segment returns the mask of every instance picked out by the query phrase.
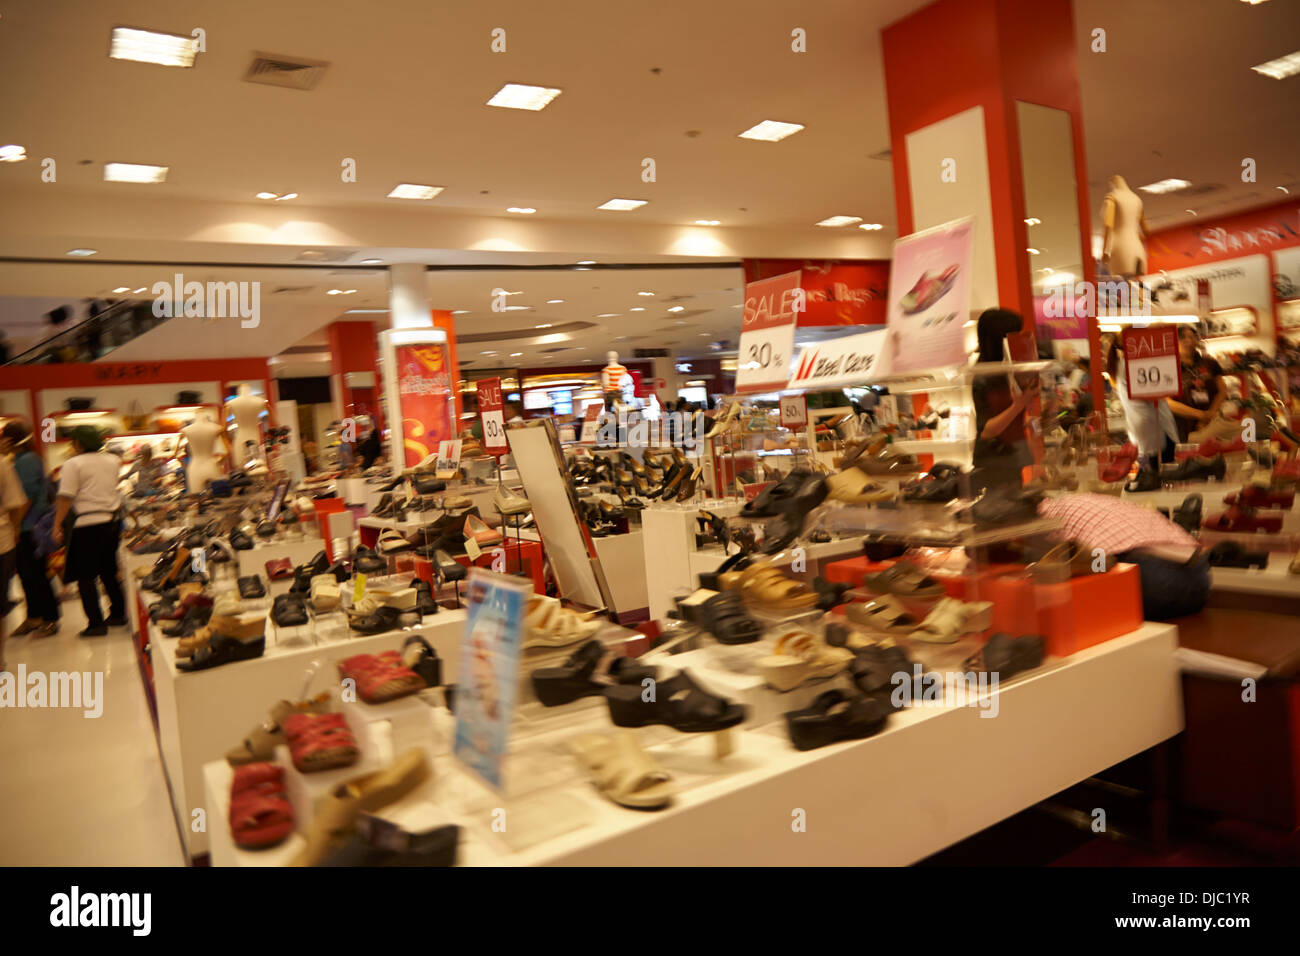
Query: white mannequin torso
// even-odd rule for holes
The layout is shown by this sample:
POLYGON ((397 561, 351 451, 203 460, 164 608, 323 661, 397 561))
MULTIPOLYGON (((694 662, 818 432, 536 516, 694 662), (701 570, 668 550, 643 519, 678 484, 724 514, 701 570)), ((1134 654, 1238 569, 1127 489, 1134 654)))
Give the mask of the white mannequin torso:
POLYGON ((181 432, 189 447, 190 455, 190 462, 187 474, 187 490, 192 493, 201 491, 209 481, 220 477, 223 473, 220 460, 221 452, 220 442, 223 431, 217 423, 207 419, 200 419, 183 428, 181 432))
POLYGON ((1105 209, 1108 204, 1113 218, 1113 224, 1106 235, 1107 243, 1104 252, 1109 254, 1108 267, 1112 274, 1127 277, 1133 277, 1143 273, 1146 267, 1146 253, 1141 231, 1143 216, 1143 200, 1126 185, 1113 186, 1103 202, 1103 219, 1105 219, 1105 209))
POLYGON ((246 394, 241 388, 241 393, 227 403, 226 408, 235 418, 236 430, 232 455, 237 466, 256 458, 260 458, 260 416, 267 406, 266 400, 250 392, 246 394), (251 440, 253 444, 251 448, 247 445, 251 440))

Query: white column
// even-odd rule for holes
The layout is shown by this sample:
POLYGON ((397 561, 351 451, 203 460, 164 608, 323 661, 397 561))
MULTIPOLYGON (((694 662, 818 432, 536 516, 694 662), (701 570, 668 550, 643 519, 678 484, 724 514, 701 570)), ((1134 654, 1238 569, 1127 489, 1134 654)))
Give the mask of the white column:
POLYGON ((425 266, 419 263, 397 263, 389 267, 390 299, 390 325, 394 329, 429 328, 433 326, 425 266))

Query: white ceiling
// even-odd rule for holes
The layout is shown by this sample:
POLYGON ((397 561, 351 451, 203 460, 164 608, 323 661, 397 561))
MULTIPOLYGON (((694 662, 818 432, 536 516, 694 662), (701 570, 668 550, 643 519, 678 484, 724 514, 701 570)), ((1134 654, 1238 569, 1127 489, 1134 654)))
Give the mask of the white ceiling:
MULTIPOLYGON (((185 2, 172 0, 48 1, 6 7, 0 20, 0 56, 8 80, 0 89, 0 142, 25 145, 29 161, 0 165, 0 255, 58 258, 75 245, 100 249, 100 259, 209 263, 285 263, 313 249, 342 264, 374 258, 440 264, 733 261, 743 256, 876 257, 886 254, 895 231, 891 164, 875 157, 889 145, 878 31, 927 0, 822 0, 797 6, 737 0, 640 6, 567 1, 437 5, 424 0, 389 0, 372 8, 335 0, 185 2), (207 48, 191 71, 109 59, 106 49, 115 24, 206 35, 207 48), (329 61, 320 87, 307 93, 241 82, 254 51, 329 61), (487 108, 486 101, 505 81, 552 85, 565 92, 539 113, 487 108), (102 183, 104 161, 163 163, 172 168, 165 185, 102 183), (737 133, 764 118, 801 122, 808 128, 777 145, 737 139, 737 133), (446 187, 428 203, 385 199, 390 187, 403 180, 446 187), (887 226, 879 234, 811 225, 830 214, 852 214, 887 226), (651 200, 635 213, 599 212, 594 206, 614 196, 651 200), (298 191, 300 199, 276 205, 252 198, 261 190, 298 191), (357 160, 358 183, 342 183, 339 163, 346 156, 357 160), (43 157, 58 160, 58 182, 40 182, 43 157), (808 53, 790 52, 792 28, 806 29, 808 53), (507 53, 491 52, 491 30, 506 29, 507 53), (642 158, 656 159, 657 182, 641 182, 642 158), (510 205, 535 207, 534 217, 509 216, 510 205), (723 221, 716 230, 692 225, 700 217, 723 221)), ((1300 46, 1300 3, 1295 0, 1075 0, 1091 208, 1096 211, 1112 171, 1136 185, 1171 176, 1223 187, 1201 196, 1149 197, 1148 221, 1157 226, 1271 201, 1300 177, 1300 133, 1294 118, 1300 79, 1271 80, 1248 68, 1300 46), (1256 159, 1259 182, 1240 182, 1242 158, 1256 159), (1107 53, 1090 52, 1091 30, 1107 30, 1107 53)), ((591 338, 646 333, 688 347, 626 309, 643 275, 582 272, 503 274, 500 282, 534 300, 567 298, 562 310, 496 316, 486 308, 494 275, 441 272, 430 277, 433 306, 471 309, 466 326, 495 332, 509 320, 598 322, 591 338)), ((289 347, 341 314, 343 298, 323 295, 331 287, 358 288, 345 307, 384 306, 385 276, 195 267, 186 276, 311 286, 301 296, 265 296, 270 323, 257 335, 211 342, 215 349, 289 347)), ((0 265, 0 295, 73 298, 153 283, 165 267, 0 265)), ((736 271, 660 273, 665 291, 695 292, 704 311, 681 335, 706 341, 735 334, 736 271)), ((200 346, 177 329, 135 346, 182 351, 200 346)))

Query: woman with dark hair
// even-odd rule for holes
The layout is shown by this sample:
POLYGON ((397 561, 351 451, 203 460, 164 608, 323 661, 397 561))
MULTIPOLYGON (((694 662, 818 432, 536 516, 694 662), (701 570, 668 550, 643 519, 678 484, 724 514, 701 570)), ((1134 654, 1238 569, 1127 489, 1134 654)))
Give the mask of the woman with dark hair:
MULTIPOLYGON (((977 472, 976 481, 986 487, 1022 484, 1022 468, 1033 463, 1025 431, 1025 409, 1038 395, 1038 378, 1036 374, 1014 379, 1010 376, 985 375, 976 377, 971 391, 976 417, 976 434, 972 462, 977 472)), ((1005 359, 1004 343, 1008 335, 1022 332, 1023 318, 1013 311, 994 308, 981 313, 977 325, 978 363, 1002 363, 1005 359)))
POLYGON ((1181 370, 1181 392, 1177 398, 1166 398, 1167 402, 1175 417, 1180 442, 1188 442, 1193 431, 1198 430, 1213 419, 1219 407, 1228 396, 1222 368, 1217 361, 1202 351, 1199 332, 1193 324, 1178 325, 1177 335, 1181 370))

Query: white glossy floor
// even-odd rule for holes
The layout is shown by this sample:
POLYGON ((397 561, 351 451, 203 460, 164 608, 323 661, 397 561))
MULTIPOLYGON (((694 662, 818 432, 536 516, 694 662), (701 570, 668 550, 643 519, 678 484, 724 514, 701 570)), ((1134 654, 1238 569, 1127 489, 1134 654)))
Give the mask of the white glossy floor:
MULTIPOLYGON (((50 638, 8 637, 4 656, 13 673, 23 663, 29 672, 103 671, 102 716, 88 719, 80 709, 0 709, 0 866, 180 866, 184 863, 141 675, 125 628, 111 629, 107 638, 80 639, 86 618, 75 595, 63 603, 62 632, 50 638)), ((19 604, 4 622, 7 635, 24 619, 21 591, 15 583, 13 595, 19 604)))

